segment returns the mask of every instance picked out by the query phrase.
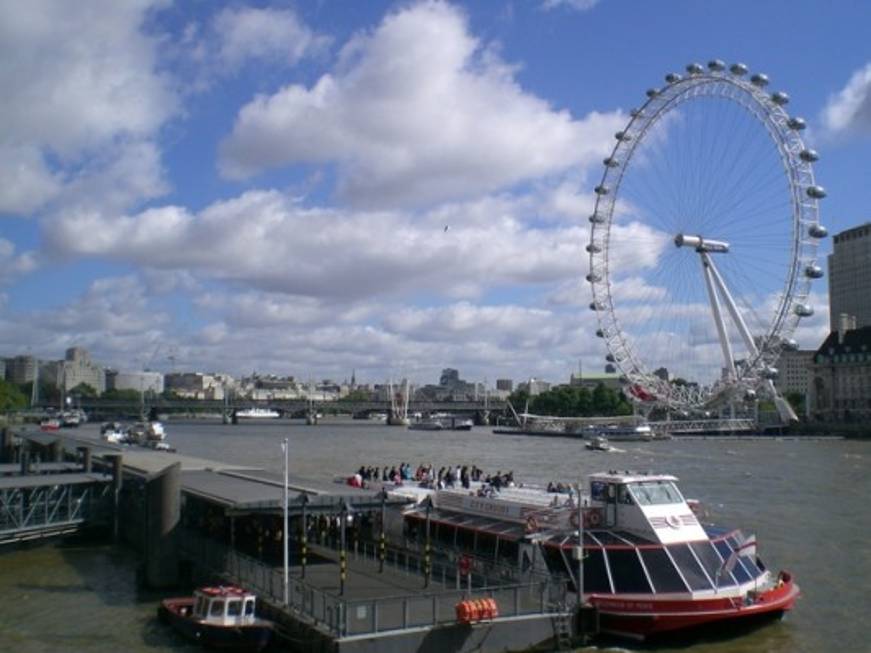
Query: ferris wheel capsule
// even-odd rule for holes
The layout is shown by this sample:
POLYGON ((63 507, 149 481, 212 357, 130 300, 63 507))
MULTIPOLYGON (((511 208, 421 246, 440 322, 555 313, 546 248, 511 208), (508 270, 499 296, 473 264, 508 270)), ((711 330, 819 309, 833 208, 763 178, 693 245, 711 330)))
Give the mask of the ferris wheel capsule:
POLYGON ((809 305, 805 304, 796 304, 794 309, 794 313, 800 317, 808 317, 813 316, 814 312, 813 308, 809 305))
POLYGON ((812 149, 804 149, 799 153, 799 157, 802 161, 810 163, 818 161, 819 157, 818 153, 812 149))
POLYGON ((646 91, 646 93, 647 97, 651 99, 655 97, 660 93, 659 89, 655 88, 651 88, 646 91))
POLYGON ((674 73, 668 73, 665 77, 665 81, 670 84, 672 84, 681 81, 682 79, 681 75, 674 73))
POLYGON ((810 198, 817 199, 821 199, 826 198, 827 194, 825 190, 822 186, 817 185, 813 185, 806 188, 806 193, 810 198))
POLYGON ((818 224, 814 224, 809 227, 808 231, 809 235, 813 238, 820 239, 827 237, 828 231, 826 227, 822 225, 818 224))
POLYGON ((751 78, 751 83, 756 86, 761 88, 767 86, 769 83, 769 79, 767 75, 760 73, 756 73, 751 78))
POLYGON ((718 59, 710 60, 707 65, 709 70, 713 72, 720 72, 725 71, 726 65, 723 61, 718 59))
POLYGON ((741 63, 736 63, 730 66, 730 71, 733 75, 738 76, 742 76, 748 73, 748 68, 745 64, 741 63))
POLYGON ((594 243, 590 242, 585 248, 588 253, 600 253, 602 250, 602 248, 594 243))
POLYGON ((690 63, 685 68, 687 72, 691 75, 698 75, 703 73, 704 71, 703 67, 698 63, 690 63))
POLYGON ((789 96, 787 93, 780 91, 774 93, 770 96, 772 101, 779 106, 785 106, 789 101, 789 96))
POLYGON ((805 267, 805 275, 809 278, 814 279, 818 279, 824 277, 824 273, 821 267, 815 264, 811 264, 805 267))
POLYGON ((787 122, 787 126, 791 129, 798 131, 804 130, 806 127, 806 123, 804 119, 800 117, 791 117, 787 122))

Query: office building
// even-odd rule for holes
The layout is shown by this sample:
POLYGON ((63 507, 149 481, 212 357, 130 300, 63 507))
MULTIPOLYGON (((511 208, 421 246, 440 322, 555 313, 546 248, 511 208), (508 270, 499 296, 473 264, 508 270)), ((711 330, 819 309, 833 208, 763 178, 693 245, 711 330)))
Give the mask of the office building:
POLYGON ((857 327, 871 326, 871 221, 835 235, 833 239, 833 251, 828 258, 828 276, 830 311, 830 331, 837 332, 839 316, 843 314, 855 316, 857 327))
POLYGON ((808 405, 810 417, 817 420, 847 422, 868 422, 871 418, 871 325, 856 329, 833 331, 814 354, 808 391, 808 405))

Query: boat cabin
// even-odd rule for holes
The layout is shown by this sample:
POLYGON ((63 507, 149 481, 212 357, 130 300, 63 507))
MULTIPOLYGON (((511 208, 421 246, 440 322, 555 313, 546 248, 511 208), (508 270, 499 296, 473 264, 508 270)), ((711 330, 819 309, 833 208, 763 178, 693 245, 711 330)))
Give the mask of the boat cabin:
POLYGON ((193 618, 223 626, 238 626, 252 624, 256 621, 255 610, 256 595, 236 586, 219 586, 202 588, 195 591, 194 595, 193 618))

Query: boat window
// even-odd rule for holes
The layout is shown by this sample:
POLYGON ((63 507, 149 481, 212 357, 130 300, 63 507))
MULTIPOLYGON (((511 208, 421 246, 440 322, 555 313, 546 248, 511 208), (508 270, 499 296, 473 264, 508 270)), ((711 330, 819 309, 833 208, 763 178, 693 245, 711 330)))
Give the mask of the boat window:
POLYGON ((626 485, 619 485, 617 489, 617 503, 625 505, 633 505, 633 501, 631 495, 628 491, 626 485))
POLYGON ((475 530, 464 528, 456 528, 456 547, 466 550, 474 550, 475 542, 475 530))
MULTIPOLYGON (((496 554, 496 536, 492 534, 480 531, 477 534, 477 542, 475 551, 481 555, 493 558, 496 554)), ((500 542, 500 548, 502 546, 500 542)))
POLYGON ((591 484, 591 499, 598 501, 604 501, 605 499, 606 488, 607 484, 602 481, 592 481, 591 484))
POLYGON ((245 602, 245 615, 250 616, 254 615, 255 609, 255 599, 247 599, 245 602))
POLYGON ((210 616, 223 616, 224 610, 224 601, 220 599, 215 599, 211 601, 210 610, 210 616))
MULTIPOLYGON (((738 583, 744 583, 750 581, 751 577, 744 568, 739 559, 734 565, 731 573, 738 583)), ((732 549, 725 540, 718 540, 713 543, 724 560, 728 560, 733 553, 732 549)))
POLYGON ((723 562, 710 542, 703 541, 689 543, 691 547, 707 572, 709 577, 712 579, 717 587, 723 587, 736 584, 731 576, 723 571, 723 562))
POLYGON ((654 587, 655 592, 686 592, 687 588, 667 553, 662 548, 647 548, 639 550, 654 587))
POLYGON ((507 560, 516 561, 518 556, 519 549, 519 545, 517 541, 499 538, 498 549, 499 557, 507 560))
POLYGON ((197 599, 195 613, 201 616, 206 616, 206 611, 205 598, 200 595, 197 599))
POLYGON ((628 546, 627 542, 606 531, 595 531, 595 536, 602 544, 607 545, 621 545, 628 546))
POLYGON ((673 483, 669 481, 658 480, 654 481, 644 481, 633 483, 628 486, 632 494, 639 505, 658 505, 682 503, 683 499, 679 492, 673 483))
POLYGON ((745 555, 739 555, 739 563, 740 561, 753 579, 759 576, 765 571, 765 567, 759 558, 754 558, 753 556, 745 555))
POLYGON ((584 591, 588 593, 611 593, 612 591, 606 568, 602 549, 596 548, 584 548, 585 557, 583 566, 584 574, 584 591))
POLYGON ((621 530, 617 531, 614 531, 614 534, 634 544, 652 544, 652 541, 648 538, 642 537, 642 536, 626 531, 621 530))
POLYGON ((684 577, 692 590, 706 590, 712 587, 703 570, 689 548, 687 544, 673 544, 666 547, 675 561, 684 577))
POLYGON ((241 613, 242 605, 242 601, 239 599, 232 599, 227 601, 227 615, 233 617, 239 616, 241 613))
POLYGON ((645 575, 641 562, 635 549, 606 549, 616 593, 652 593, 651 587, 645 575))

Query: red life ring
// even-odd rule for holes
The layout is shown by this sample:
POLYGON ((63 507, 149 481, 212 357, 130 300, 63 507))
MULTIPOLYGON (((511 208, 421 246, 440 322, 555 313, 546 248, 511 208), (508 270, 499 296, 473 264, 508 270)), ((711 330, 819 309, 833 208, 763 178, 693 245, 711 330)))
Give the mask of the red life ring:
POLYGON ((534 515, 527 516, 526 525, 526 532, 529 533, 535 532, 539 530, 538 523, 534 515))
POLYGON ((590 528, 594 528, 600 525, 602 520, 600 512, 596 510, 594 510, 585 514, 586 520, 590 528))

